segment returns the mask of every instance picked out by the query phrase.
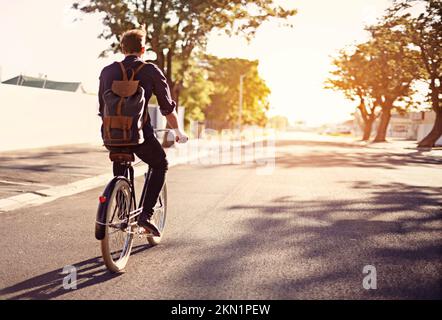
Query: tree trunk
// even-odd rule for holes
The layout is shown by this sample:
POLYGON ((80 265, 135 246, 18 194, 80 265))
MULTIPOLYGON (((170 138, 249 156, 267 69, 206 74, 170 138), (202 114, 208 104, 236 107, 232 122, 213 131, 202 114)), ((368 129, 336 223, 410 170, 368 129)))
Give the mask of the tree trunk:
MULTIPOLYGON (((440 101, 439 96, 441 91, 440 82, 438 87, 435 85, 436 77, 432 77, 430 86, 431 94, 432 107, 435 113, 436 113, 436 117, 434 125, 432 129, 428 135, 424 139, 418 143, 418 147, 430 147, 428 148, 434 147, 437 140, 441 137, 442 133, 442 108, 440 105, 440 101)), ((439 83, 441 80, 439 78, 439 83)))
MULTIPOLYGON (((166 72, 166 77, 171 95, 172 99, 175 101, 177 108, 179 105, 179 97, 182 85, 182 81, 172 81, 173 72, 172 67, 173 67, 172 62, 173 53, 170 48, 166 56, 167 60, 166 63, 167 67, 166 72)), ((166 134, 163 139, 162 146, 165 148, 169 148, 174 145, 175 141, 171 140, 172 135, 166 134)), ((166 129, 172 129, 168 122, 166 122, 166 129)))
POLYGON ((362 140, 364 141, 368 141, 370 139, 373 123, 375 119, 376 118, 372 117, 368 119, 364 119, 364 125, 363 136, 362 140))
POLYGON ((366 100, 362 94, 360 95, 359 96, 360 100, 360 104, 358 107, 359 110, 363 121, 363 125, 361 125, 363 132, 363 134, 362 141, 366 141, 370 139, 373 124, 375 119, 376 119, 375 114, 375 107, 370 108, 371 113, 370 114, 367 110, 366 104, 366 100))
MULTIPOLYGON (((164 135, 162 144, 163 148, 169 148, 173 146, 175 142, 175 141, 171 139, 173 135, 168 133, 164 135)), ((172 98, 176 103, 176 99, 173 94, 174 84, 172 83, 169 87, 169 89, 171 93, 172 98)), ((166 129, 172 129, 172 128, 166 120, 166 129)))
POLYGON ((388 127, 391 117, 391 107, 383 107, 381 117, 380 124, 378 128, 377 134, 373 142, 385 142, 386 140, 386 136, 388 127))
POLYGON ((436 111, 436 117, 434 125, 432 129, 429 134, 418 143, 418 147, 430 147, 428 148, 434 147, 436 142, 442 135, 442 108, 438 108, 440 109, 436 111))
POLYGON ((173 83, 172 76, 173 78, 172 69, 172 64, 173 54, 174 54, 172 50, 174 49, 170 48, 169 47, 166 57, 166 75, 165 75, 170 88, 172 90, 173 83))

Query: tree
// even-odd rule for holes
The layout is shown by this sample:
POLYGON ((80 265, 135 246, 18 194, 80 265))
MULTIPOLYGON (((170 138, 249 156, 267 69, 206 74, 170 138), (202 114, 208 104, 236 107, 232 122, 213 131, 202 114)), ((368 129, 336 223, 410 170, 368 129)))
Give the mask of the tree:
POLYGON ((181 104, 186 107, 185 120, 186 125, 192 121, 203 121, 205 118, 204 112, 206 108, 211 102, 210 96, 214 93, 215 85, 209 80, 208 69, 198 61, 193 61, 191 66, 183 79, 183 88, 180 95, 181 104))
POLYGON ((105 0, 81 0, 74 3, 73 8, 86 13, 102 13, 105 30, 98 36, 101 38, 114 40, 109 49, 102 52, 102 56, 109 52, 117 52, 119 48, 119 37, 126 30, 144 26, 147 32, 147 42, 150 49, 156 53, 158 66, 164 71, 170 85, 173 97, 178 103, 180 91, 182 90, 185 74, 189 68, 193 53, 195 49, 204 49, 209 33, 213 31, 223 31, 229 34, 244 35, 247 39, 251 39, 261 24, 270 19, 275 18, 284 20, 296 14, 296 10, 288 10, 276 5, 273 0, 256 1, 252 0, 105 0), (173 64, 176 60, 180 61, 179 70, 172 72, 173 64))
POLYGON ((377 116, 376 109, 381 108, 380 122, 374 142, 380 142, 385 141, 387 130, 393 109, 403 112, 416 103, 413 99, 413 83, 421 77, 422 69, 419 64, 419 52, 410 47, 411 40, 405 28, 403 28, 404 18, 400 17, 394 17, 386 15, 380 23, 366 28, 372 36, 367 42, 357 45, 353 53, 341 51, 340 55, 333 62, 336 68, 331 74, 331 78, 326 81, 328 87, 334 89, 342 91, 347 98, 354 100, 358 99, 359 103, 358 109, 364 122, 364 141, 369 139, 372 126, 377 116))
POLYGON ((426 12, 421 15, 413 22, 415 31, 413 39, 416 44, 421 50, 421 57, 429 80, 430 96, 432 108, 436 114, 435 124, 429 134, 419 143, 419 147, 433 147, 438 139, 442 136, 442 106, 441 102, 442 88, 442 2, 438 1, 428 1, 426 12))
POLYGON ((370 75, 368 85, 376 102, 381 108, 382 112, 377 134, 373 142, 381 142, 385 141, 392 110, 396 109, 403 112, 413 105, 413 83, 421 77, 422 70, 419 64, 419 53, 409 46, 410 39, 406 31, 402 26, 404 22, 402 18, 393 18, 386 16, 382 22, 376 25, 366 28, 371 34, 371 38, 368 42, 366 47, 368 59, 370 66, 370 75))
POLYGON ((246 75, 243 81, 243 104, 241 120, 243 124, 265 126, 267 121, 266 112, 269 108, 268 98, 270 90, 258 73, 258 61, 251 61, 243 59, 222 59, 212 56, 207 56, 206 61, 209 72, 209 76, 208 80, 214 84, 214 92, 210 97, 211 101, 210 105, 205 109, 205 116, 210 126, 214 129, 231 128, 239 121, 239 84, 241 75, 246 75))
POLYGON ((377 117, 376 111, 378 106, 375 102, 375 98, 369 85, 370 79, 370 68, 367 46, 366 44, 361 44, 352 50, 341 50, 338 56, 332 62, 334 69, 330 74, 330 78, 326 80, 326 88, 329 89, 341 91, 347 99, 354 101, 358 101, 357 109, 363 122, 363 135, 362 140, 365 141, 370 139, 373 124, 377 117))
POLYGON ((401 0, 396 2, 390 11, 390 15, 395 16, 400 16, 403 20, 403 26, 407 31, 412 43, 419 49, 420 57, 420 64, 424 67, 423 80, 427 81, 429 86, 429 98, 432 108, 436 115, 435 122, 432 129, 426 137, 418 143, 418 147, 433 147, 438 139, 442 136, 442 106, 441 102, 442 88, 442 2, 434 0, 421 0, 405 1, 401 0), (408 9, 419 3, 425 5, 424 12, 420 13, 418 17, 412 17, 408 9))

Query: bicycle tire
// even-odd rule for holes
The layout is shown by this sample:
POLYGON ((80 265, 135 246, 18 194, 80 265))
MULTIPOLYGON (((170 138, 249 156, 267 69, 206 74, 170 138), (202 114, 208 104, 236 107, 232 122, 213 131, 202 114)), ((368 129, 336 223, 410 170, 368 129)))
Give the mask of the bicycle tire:
POLYGON ((167 187, 165 183, 160 193, 159 198, 156 205, 154 209, 154 213, 152 217, 153 220, 160 232, 160 237, 156 237, 148 236, 147 239, 150 245, 154 246, 159 244, 162 240, 166 223, 167 209, 167 187))
MULTIPOLYGON (((107 208, 106 215, 105 235, 101 242, 102 257, 107 268, 112 272, 116 273, 123 272, 129 259, 133 243, 134 237, 132 232, 126 232, 127 230, 132 231, 130 226, 125 231, 114 226, 125 222, 125 219, 128 220, 129 214, 133 209, 134 205, 132 195, 132 190, 129 182, 124 177, 116 182, 110 196, 107 208), (113 242, 114 235, 122 236, 125 239, 115 246, 114 247, 113 242), (122 249, 118 248, 122 243, 122 249), (114 218, 118 219, 116 224, 114 218)), ((126 221, 130 224, 133 221, 126 221)))

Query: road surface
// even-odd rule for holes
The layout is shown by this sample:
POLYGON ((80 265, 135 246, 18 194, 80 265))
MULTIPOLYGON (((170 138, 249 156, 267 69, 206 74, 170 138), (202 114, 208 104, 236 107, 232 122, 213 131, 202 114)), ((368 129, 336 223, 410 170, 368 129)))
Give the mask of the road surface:
POLYGON ((95 212, 101 188, 85 192, 36 207, 1 213, 2 246, 0 264, 0 299, 356 299, 441 298, 442 242, 442 161, 440 156, 405 148, 364 147, 338 139, 322 140, 307 136, 294 136, 279 140, 276 147, 276 166, 271 174, 258 173, 256 164, 196 164, 173 167, 168 173, 169 203, 168 223, 163 243, 155 247, 148 247, 145 241, 137 239, 126 272, 120 275, 110 275, 103 266, 98 242, 94 237, 95 212), (63 268, 70 265, 77 269, 77 290, 63 289, 63 268), (373 266, 376 270, 376 289, 363 289, 364 266, 373 266))

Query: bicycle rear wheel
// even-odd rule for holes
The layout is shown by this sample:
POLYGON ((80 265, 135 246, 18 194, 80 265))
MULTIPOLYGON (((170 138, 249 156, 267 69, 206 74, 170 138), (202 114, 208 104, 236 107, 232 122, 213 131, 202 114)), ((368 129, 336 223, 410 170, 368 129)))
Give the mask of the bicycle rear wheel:
POLYGON ((151 219, 159 229, 161 236, 159 237, 146 237, 150 245, 157 245, 161 242, 163 235, 165 227, 166 222, 167 206, 167 187, 165 183, 159 195, 158 200, 154 208, 154 212, 151 219))
POLYGON ((131 224, 133 221, 129 219, 131 210, 132 211, 134 207, 130 184, 126 179, 120 179, 115 184, 109 200, 106 216, 105 236, 101 242, 101 248, 102 254, 106 267, 112 272, 122 272, 127 264, 131 252, 133 241, 133 234, 131 224))

